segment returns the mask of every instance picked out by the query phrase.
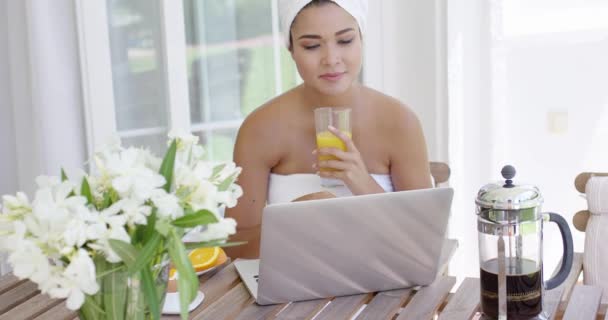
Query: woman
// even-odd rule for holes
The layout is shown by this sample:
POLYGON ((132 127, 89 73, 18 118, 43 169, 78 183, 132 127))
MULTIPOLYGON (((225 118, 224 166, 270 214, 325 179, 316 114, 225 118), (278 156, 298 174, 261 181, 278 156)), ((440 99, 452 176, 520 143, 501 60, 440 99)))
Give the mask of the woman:
POLYGON ((231 240, 246 240, 249 244, 227 249, 229 256, 253 258, 259 256, 259 241, 262 210, 267 203, 291 201, 301 196, 305 199, 326 198, 328 193, 314 193, 321 190, 319 177, 343 180, 345 192, 330 190, 335 194, 352 194, 357 195, 432 187, 425 142, 420 123, 411 109, 394 99, 358 83, 362 62, 362 43, 367 2, 363 0, 285 0, 280 2, 280 11, 286 44, 303 80, 302 84, 266 103, 247 117, 239 131, 235 147, 234 160, 243 170, 238 182, 242 186, 244 193, 237 206, 227 211, 226 215, 238 221, 237 233, 231 240), (333 131, 348 146, 346 151, 335 149, 316 149, 314 118, 314 109, 322 106, 346 106, 352 109, 352 139, 337 131, 333 131), (317 162, 317 155, 333 155, 340 160, 317 162), (332 168, 336 171, 320 171, 319 168, 332 168))

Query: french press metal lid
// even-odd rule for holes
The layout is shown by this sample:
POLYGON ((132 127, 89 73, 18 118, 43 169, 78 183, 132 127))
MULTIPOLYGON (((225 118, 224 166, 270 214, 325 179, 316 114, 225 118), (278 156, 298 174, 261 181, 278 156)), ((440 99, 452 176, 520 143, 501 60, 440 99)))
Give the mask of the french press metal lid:
POLYGON ((513 166, 507 165, 500 171, 505 180, 498 183, 491 183, 484 186, 479 190, 476 200, 477 208, 477 214, 481 217, 491 222, 502 224, 507 223, 518 223, 538 220, 541 216, 540 208, 543 202, 543 198, 538 188, 532 185, 515 185, 512 180, 516 172, 513 166))

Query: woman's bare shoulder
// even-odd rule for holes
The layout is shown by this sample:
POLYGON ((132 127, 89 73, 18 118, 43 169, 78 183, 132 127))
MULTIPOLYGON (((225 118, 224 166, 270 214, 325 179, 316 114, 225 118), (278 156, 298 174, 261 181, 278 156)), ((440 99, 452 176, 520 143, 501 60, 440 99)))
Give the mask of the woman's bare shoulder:
POLYGON ((410 128, 419 126, 419 121, 415 112, 409 106, 397 99, 381 92, 367 87, 365 87, 365 90, 368 102, 367 103, 370 108, 372 108, 374 113, 379 119, 383 123, 392 130, 396 129, 405 130, 410 128))
POLYGON ((277 132, 281 129, 282 121, 278 121, 286 116, 289 109, 283 106, 293 104, 296 99, 296 94, 295 89, 293 89, 272 99, 257 108, 248 115, 243 122, 239 131, 257 136, 267 136, 277 132))

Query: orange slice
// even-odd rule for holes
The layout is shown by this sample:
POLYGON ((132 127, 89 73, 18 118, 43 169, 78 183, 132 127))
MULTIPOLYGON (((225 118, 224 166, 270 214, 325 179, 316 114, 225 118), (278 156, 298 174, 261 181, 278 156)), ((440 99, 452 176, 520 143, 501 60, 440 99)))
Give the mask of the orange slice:
POLYGON ((211 248, 199 248, 195 249, 188 254, 189 258, 196 272, 199 272, 209 268, 215 265, 220 255, 220 247, 213 247, 211 248))
POLYGON ((217 266, 222 264, 226 262, 228 258, 225 252, 222 248, 219 248, 220 251, 219 256, 214 266, 217 266))

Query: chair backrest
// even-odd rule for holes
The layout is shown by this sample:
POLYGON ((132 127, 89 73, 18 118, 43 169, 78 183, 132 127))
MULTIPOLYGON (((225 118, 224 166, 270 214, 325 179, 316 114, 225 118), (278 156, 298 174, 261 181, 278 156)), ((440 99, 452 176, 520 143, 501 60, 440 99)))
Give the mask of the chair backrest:
POLYGON ((449 179, 451 172, 449 165, 445 163, 441 162, 430 162, 430 168, 431 174, 435 182, 435 185, 439 185, 439 184, 447 182, 449 179))
MULTIPOLYGON (((593 176, 608 176, 608 173, 596 172, 583 172, 576 177, 574 182, 576 190, 582 194, 585 194, 585 190, 588 180, 593 176)), ((577 230, 582 231, 580 232, 585 232, 590 214, 589 210, 582 210, 578 212, 573 216, 573 224, 577 230)))

